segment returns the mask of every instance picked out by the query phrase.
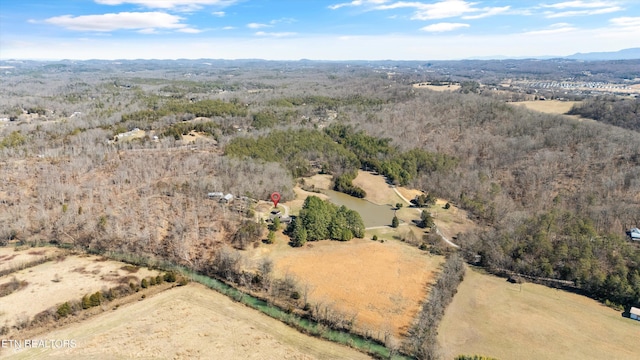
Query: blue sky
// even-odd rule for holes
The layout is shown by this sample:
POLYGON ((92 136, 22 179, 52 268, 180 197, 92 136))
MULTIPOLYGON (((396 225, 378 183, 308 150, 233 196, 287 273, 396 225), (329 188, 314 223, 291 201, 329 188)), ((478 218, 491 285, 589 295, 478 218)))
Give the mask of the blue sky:
POLYGON ((319 60, 374 60, 385 59, 408 60, 432 60, 500 56, 516 57, 553 55, 560 56, 581 52, 611 51, 640 46, 640 0, 434 0, 413 1, 381 0, 122 0, 1 0, 0 5, 0 59, 135 59, 218 58, 227 59, 256 58, 278 60, 312 59, 319 60))

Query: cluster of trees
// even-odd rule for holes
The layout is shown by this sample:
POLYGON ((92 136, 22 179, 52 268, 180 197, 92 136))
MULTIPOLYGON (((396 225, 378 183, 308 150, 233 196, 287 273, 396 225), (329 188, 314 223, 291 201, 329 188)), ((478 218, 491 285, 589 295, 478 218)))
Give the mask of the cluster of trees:
POLYGON ((239 89, 239 84, 231 84, 219 81, 189 81, 183 80, 181 81, 175 81, 170 84, 164 86, 159 89, 160 92, 173 93, 183 95, 197 93, 208 93, 216 91, 234 91, 239 89))
POLYGON ((421 213, 420 221, 418 224, 419 227, 424 228, 433 228, 435 225, 435 223, 431 213, 424 209, 421 213))
POLYGON ((233 246, 239 249, 246 249, 249 245, 261 240, 262 239, 263 231, 264 230, 260 224, 254 221, 250 220, 243 220, 231 239, 233 246))
POLYGON ((356 170, 360 168, 378 171, 387 177, 390 181, 404 185, 418 176, 440 171, 447 171, 455 167, 457 161, 452 157, 439 153, 431 153, 418 149, 402 152, 395 146, 390 145, 390 139, 372 137, 361 131, 356 131, 350 126, 335 124, 330 126, 323 132, 315 130, 301 130, 271 131, 267 135, 255 138, 247 137, 237 137, 231 140, 225 148, 225 154, 237 157, 247 157, 282 163, 291 171, 294 177, 305 176, 311 173, 310 160, 321 163, 324 170, 337 174, 334 178, 334 189, 356 197, 363 197, 367 194, 360 188, 353 185, 352 181, 357 174, 356 170))
POLYGON ((220 126, 218 123, 211 121, 205 121, 203 122, 182 122, 173 124, 166 128, 162 133, 163 136, 169 136, 173 137, 177 140, 181 139, 185 135, 192 131, 195 131, 201 133, 206 134, 213 137, 218 141, 220 137, 220 126))
POLYGON ((583 117, 592 119, 609 124, 636 131, 640 131, 640 98, 630 99, 620 99, 613 97, 609 98, 605 97, 586 98, 582 103, 574 105, 568 114, 573 115, 579 115, 583 117))
POLYGON ((231 140, 225 147, 225 154, 234 157, 245 157, 280 163, 288 169, 294 177, 310 175, 311 171, 310 160, 325 164, 331 172, 343 169, 355 169, 359 164, 357 157, 342 146, 336 143, 332 139, 322 132, 315 130, 300 129, 296 130, 291 129, 284 131, 272 131, 267 135, 255 138, 245 137, 237 137, 231 140))
POLYGON ((161 105, 156 108, 140 110, 132 113, 122 115, 121 122, 131 122, 140 123, 142 128, 151 123, 155 122, 168 115, 185 114, 191 114, 197 117, 220 117, 227 116, 242 117, 247 116, 248 112, 247 108, 237 102, 228 102, 220 100, 204 100, 192 102, 186 100, 173 100, 161 105))
POLYGON ((437 329, 447 307, 452 300, 457 291, 458 286, 464 278, 465 266, 463 258, 459 254, 455 253, 448 256, 443 266, 443 268, 435 284, 431 288, 429 292, 428 298, 423 305, 414 324, 410 329, 404 346, 409 353, 413 354, 419 359, 440 359, 441 356, 437 339, 437 329))
POLYGON ((359 94, 355 94, 342 97, 333 97, 318 95, 312 95, 301 97, 291 97, 274 99, 269 102, 270 105, 282 107, 290 107, 308 105, 323 108, 332 109, 334 110, 342 106, 353 105, 372 106, 384 104, 384 100, 366 97, 359 94))
POLYGON ((362 198, 366 197, 366 193, 364 189, 353 185, 352 181, 357 177, 357 171, 348 171, 340 175, 334 176, 334 190, 353 196, 353 197, 362 198))
POLYGON ((292 123, 294 119, 300 117, 297 111, 288 110, 284 111, 263 110, 253 114, 252 119, 251 126, 256 129, 262 129, 271 128, 279 125, 292 123))
POLYGON ((327 127, 325 131, 332 139, 341 144, 357 156, 363 168, 377 171, 388 178, 391 182, 402 185, 406 185, 420 175, 427 175, 433 172, 450 170, 457 165, 457 159, 442 153, 432 153, 416 148, 403 152, 396 146, 391 145, 391 138, 379 138, 368 135, 363 131, 357 131, 351 126, 338 123, 327 127))
POLYGON ((315 196, 309 196, 305 201, 302 209, 299 215, 288 227, 286 232, 291 237, 291 241, 294 246, 302 246, 308 241, 314 241, 328 239, 344 241, 350 240, 354 237, 363 238, 365 229, 362 219, 358 213, 343 206, 339 207, 327 201, 324 201, 315 196))
POLYGON ((431 206, 435 205, 436 201, 436 197, 432 194, 431 193, 427 194, 422 194, 415 197, 411 202, 416 206, 420 208, 425 207, 431 206))

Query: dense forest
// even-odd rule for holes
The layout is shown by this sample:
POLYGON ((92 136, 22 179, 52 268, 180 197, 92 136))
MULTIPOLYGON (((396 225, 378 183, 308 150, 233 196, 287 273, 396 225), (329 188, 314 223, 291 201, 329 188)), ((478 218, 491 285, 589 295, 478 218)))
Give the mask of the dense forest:
MULTIPOLYGON (((443 64, 383 64, 301 63, 296 66, 279 63, 221 64, 217 67, 200 67, 190 62, 183 66, 133 63, 125 70, 98 63, 49 67, 21 65, 2 77, 0 112, 8 119, 0 129, 0 241, 69 243, 87 249, 118 249, 160 256, 197 269, 214 257, 221 244, 236 239, 240 249, 260 236, 245 225, 251 214, 243 209, 232 210, 206 199, 207 191, 222 191, 267 201, 270 193, 278 190, 285 201, 293 197, 294 178, 320 171, 333 173, 341 190, 359 195, 350 183, 354 169, 374 170, 386 176, 390 183, 406 184, 465 208, 481 226, 478 232, 457 235, 465 257, 497 273, 511 271, 539 278, 564 280, 593 297, 623 305, 640 305, 640 248, 625 237, 626 229, 640 225, 640 145, 635 131, 628 131, 637 115, 637 100, 587 99, 580 114, 599 113, 600 124, 534 112, 503 102, 504 95, 440 92, 411 88, 411 82, 430 79, 424 68, 437 68, 443 64), (113 136, 137 128, 147 131, 145 137, 109 143, 113 136), (187 136, 194 130, 200 137, 187 136)), ((524 75, 526 62, 514 62, 514 71, 524 75)), ((615 74, 625 74, 633 64, 623 63, 615 74)), ((567 62, 571 69, 582 69, 588 65, 567 62)), ((499 82, 495 64, 488 64, 499 82)), ((596 62, 594 71, 607 66, 596 62)))
POLYGON ((630 99, 617 99, 613 97, 597 97, 599 98, 587 99, 578 105, 574 106, 568 113, 572 115, 579 115, 583 117, 592 119, 609 124, 636 131, 640 131, 640 98, 630 99))

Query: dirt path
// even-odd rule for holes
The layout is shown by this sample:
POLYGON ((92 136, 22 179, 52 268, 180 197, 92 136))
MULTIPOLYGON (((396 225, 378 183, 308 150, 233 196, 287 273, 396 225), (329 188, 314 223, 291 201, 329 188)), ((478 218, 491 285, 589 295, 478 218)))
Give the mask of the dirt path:
MULTIPOLYGON (((460 246, 454 243, 443 235, 437 227, 436 228, 436 233, 441 236, 442 239, 449 245, 456 248, 460 248, 458 247, 460 246)), ((407 204, 411 204, 411 202, 407 199, 394 187, 393 189, 398 196, 404 200, 407 204)), ((415 209, 419 212, 423 211, 420 209, 415 209)))
POLYGON ((352 349, 305 335, 272 318, 232 301, 228 298, 199 284, 192 284, 168 290, 155 296, 94 317, 87 321, 41 335, 41 339, 75 340, 75 348, 28 349, 13 353, 3 352, 11 359, 109 359, 132 358, 163 359, 370 359, 366 355, 352 349))

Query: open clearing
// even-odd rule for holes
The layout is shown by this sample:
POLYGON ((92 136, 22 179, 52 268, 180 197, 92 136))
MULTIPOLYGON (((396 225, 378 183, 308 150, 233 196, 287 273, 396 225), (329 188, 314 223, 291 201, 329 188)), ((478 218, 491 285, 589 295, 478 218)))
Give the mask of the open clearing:
POLYGON ((640 336, 640 323, 623 317, 620 313, 586 297, 536 284, 511 284, 503 278, 482 274, 469 268, 452 302, 447 309, 439 330, 439 338, 446 360, 461 354, 478 354, 505 359, 638 359, 638 340, 640 336))
POLYGON ((12 324, 20 318, 29 317, 69 300, 80 300, 84 295, 122 284, 129 284, 129 280, 138 283, 145 277, 156 276, 159 272, 141 268, 134 272, 122 269, 126 264, 120 262, 105 260, 101 257, 71 255, 60 259, 51 261, 32 267, 21 270, 0 278, 0 284, 8 282, 14 277, 19 281, 26 281, 29 285, 0 299, 0 324, 8 323, 12 324))
POLYGON ((356 327, 361 330, 383 331, 388 330, 398 337, 408 329, 427 294, 427 287, 434 279, 443 260, 442 256, 433 256, 397 241, 377 242, 365 239, 354 239, 348 242, 324 241, 310 242, 303 248, 292 248, 282 242, 273 247, 269 257, 273 259, 277 276, 282 277, 287 273, 294 275, 299 280, 302 287, 309 285, 309 302, 327 304, 342 312, 352 315, 357 314, 356 327))
POLYGON ((83 322, 70 325, 43 335, 42 339, 75 340, 76 347, 64 349, 32 349, 6 354, 10 359, 104 359, 127 358, 167 359, 368 359, 369 357, 352 349, 305 335, 267 316, 233 301, 222 295, 199 284, 191 284, 166 291, 147 299, 120 307, 116 310, 103 313, 83 322))
MULTIPOLYGON (((557 114, 561 115, 565 114, 576 104, 580 104, 580 101, 570 101, 548 100, 542 101, 539 100, 535 101, 529 101, 515 102, 509 103, 518 106, 523 106, 528 109, 540 112, 551 114, 557 114)), ((575 118, 580 118, 576 116, 575 118)))
POLYGON ((429 83, 418 83, 413 85, 414 88, 427 89, 434 91, 456 91, 456 90, 460 89, 460 85, 456 84, 450 85, 432 85, 429 83))
POLYGON ((356 178, 352 181, 353 185, 357 186, 365 190, 366 194, 365 199, 377 205, 394 205, 402 201, 392 189, 390 185, 386 182, 385 177, 380 175, 375 175, 370 172, 359 170, 356 178))

